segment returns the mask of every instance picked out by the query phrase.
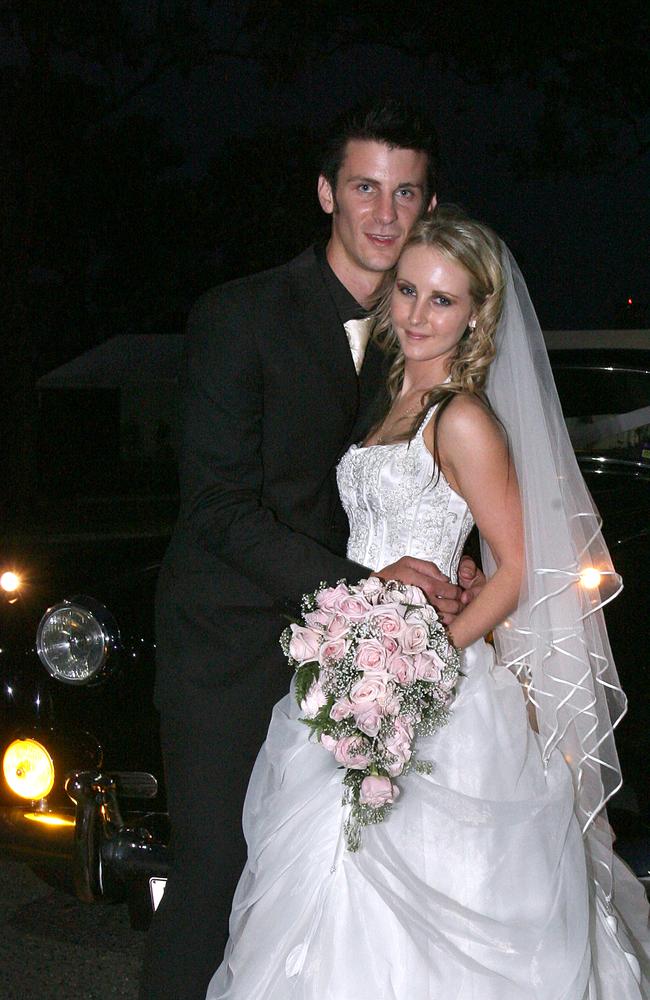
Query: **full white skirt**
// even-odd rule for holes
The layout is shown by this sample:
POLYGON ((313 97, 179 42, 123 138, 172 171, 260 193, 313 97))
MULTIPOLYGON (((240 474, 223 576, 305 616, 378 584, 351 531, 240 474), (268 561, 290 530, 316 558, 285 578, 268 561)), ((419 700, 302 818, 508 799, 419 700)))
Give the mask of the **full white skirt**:
POLYGON ((292 693, 278 703, 251 778, 244 811, 244 829, 250 853, 235 896, 225 957, 208 988, 208 1000, 643 1000, 648 982, 629 953, 635 952, 644 969, 647 956, 647 906, 642 888, 620 861, 615 865, 617 920, 607 922, 588 890, 583 842, 573 811, 573 788, 569 770, 558 752, 544 770, 538 739, 528 724, 522 689, 510 672, 494 664, 492 649, 481 641, 466 651, 451 722, 432 737, 419 741, 419 756, 434 763, 432 775, 409 774, 399 781, 403 793, 385 822, 363 829, 361 851, 352 854, 343 847, 342 772, 326 750, 310 742, 292 693))

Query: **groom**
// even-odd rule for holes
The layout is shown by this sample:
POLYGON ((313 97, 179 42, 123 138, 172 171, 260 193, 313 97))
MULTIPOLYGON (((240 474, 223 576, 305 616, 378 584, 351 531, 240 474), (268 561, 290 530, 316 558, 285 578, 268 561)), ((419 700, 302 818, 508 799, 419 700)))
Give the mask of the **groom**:
MULTIPOLYGON (((367 577, 368 569, 345 559, 347 524, 336 493, 335 465, 348 444, 369 429, 371 405, 383 384, 382 355, 349 321, 364 317, 385 272, 392 267, 414 222, 435 203, 437 147, 433 126, 424 116, 395 102, 381 103, 344 115, 330 137, 318 184, 319 204, 333 219, 328 246, 312 247, 284 266, 211 290, 197 303, 189 322, 184 424, 180 466, 181 513, 161 572, 157 602, 158 676, 157 683, 174 860, 168 886, 149 933, 140 1000, 201 1000, 222 954, 233 890, 245 860, 240 816, 248 775, 266 732, 272 704, 286 693, 291 676, 277 641, 289 610, 321 582, 367 577)), ((445 617, 459 611, 459 592, 432 564, 406 557, 379 573, 423 588, 445 617)), ((467 566, 467 585, 477 571, 467 566)))

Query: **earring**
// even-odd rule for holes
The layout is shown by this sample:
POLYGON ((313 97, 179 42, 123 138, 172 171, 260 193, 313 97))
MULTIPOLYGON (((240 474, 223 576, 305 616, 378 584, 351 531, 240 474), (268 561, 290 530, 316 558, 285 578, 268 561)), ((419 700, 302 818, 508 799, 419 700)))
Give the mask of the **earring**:
POLYGON ((470 332, 474 332, 476 328, 476 319, 472 319, 473 320, 470 320, 468 325, 470 332))

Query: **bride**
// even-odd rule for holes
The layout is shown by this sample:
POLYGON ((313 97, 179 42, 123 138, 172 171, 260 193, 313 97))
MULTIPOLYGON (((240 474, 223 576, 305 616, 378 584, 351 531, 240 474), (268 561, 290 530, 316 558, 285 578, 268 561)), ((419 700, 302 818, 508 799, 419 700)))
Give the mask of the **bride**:
POLYGON ((369 567, 385 566, 405 554, 433 560, 453 579, 471 525, 478 525, 488 583, 450 625, 450 637, 461 653, 462 674, 448 725, 418 742, 418 755, 433 762, 432 774, 409 773, 401 783, 402 794, 385 822, 365 828, 359 852, 344 849, 341 772, 326 749, 309 741, 292 693, 277 704, 250 782, 243 819, 249 857, 235 896, 225 957, 209 985, 208 1000, 637 1000, 648 995, 648 910, 642 887, 614 854, 604 804, 621 783, 612 730, 626 709, 605 633, 602 607, 620 588, 568 440, 537 320, 516 263, 490 230, 447 207, 415 226, 378 307, 375 334, 394 357, 388 384, 391 406, 363 444, 351 446, 338 467, 339 488, 350 522, 349 558, 369 567))

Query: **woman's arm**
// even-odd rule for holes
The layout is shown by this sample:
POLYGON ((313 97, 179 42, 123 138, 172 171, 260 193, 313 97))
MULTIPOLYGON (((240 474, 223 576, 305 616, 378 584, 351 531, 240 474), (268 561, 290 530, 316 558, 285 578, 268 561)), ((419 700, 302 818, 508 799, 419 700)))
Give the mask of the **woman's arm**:
MULTIPOLYGON (((498 569, 471 603, 460 613, 450 627, 451 640, 459 648, 465 648, 502 622, 516 606, 521 586, 524 560, 523 528, 520 498, 516 474, 510 459, 505 434, 495 418, 478 399, 461 395, 450 403, 441 418, 437 433, 442 472, 452 488, 465 499, 482 536, 489 545, 498 569)), ((433 421, 425 428, 425 442, 432 451, 433 421)))

